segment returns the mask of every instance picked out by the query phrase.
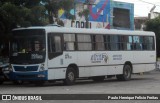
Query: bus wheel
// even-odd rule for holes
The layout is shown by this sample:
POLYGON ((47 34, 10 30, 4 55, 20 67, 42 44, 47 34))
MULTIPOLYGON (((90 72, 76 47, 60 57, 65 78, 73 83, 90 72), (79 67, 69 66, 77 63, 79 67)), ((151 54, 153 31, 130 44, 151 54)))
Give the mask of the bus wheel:
POLYGON ((92 77, 92 80, 99 82, 97 81, 103 81, 105 78, 105 76, 95 76, 97 77, 92 77))
POLYGON ((73 85, 75 83, 76 77, 76 72, 74 68, 73 67, 69 67, 66 72, 66 77, 64 81, 64 84, 67 85, 73 85))
POLYGON ((116 75, 117 79, 123 81, 127 81, 131 79, 131 74, 132 70, 130 65, 125 65, 123 69, 123 74, 121 75, 116 75))
POLYGON ((22 85, 24 82, 20 80, 16 80, 18 81, 13 81, 13 84, 18 85, 22 85))

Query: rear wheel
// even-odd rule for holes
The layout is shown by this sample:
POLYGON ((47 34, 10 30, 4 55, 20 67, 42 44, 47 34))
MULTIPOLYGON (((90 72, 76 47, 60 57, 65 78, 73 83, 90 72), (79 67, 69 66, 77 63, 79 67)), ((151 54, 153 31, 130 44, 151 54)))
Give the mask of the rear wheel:
POLYGON ((117 79, 123 81, 127 81, 131 79, 131 77, 132 69, 130 65, 125 65, 123 69, 123 74, 121 75, 116 75, 117 79))
POLYGON ((92 80, 99 82, 97 81, 103 81, 105 78, 105 76, 95 76, 97 77, 92 77, 92 80))
POLYGON ((73 67, 69 67, 66 72, 66 77, 64 81, 64 84, 67 85, 71 85, 75 84, 76 76, 76 72, 74 68, 73 67))

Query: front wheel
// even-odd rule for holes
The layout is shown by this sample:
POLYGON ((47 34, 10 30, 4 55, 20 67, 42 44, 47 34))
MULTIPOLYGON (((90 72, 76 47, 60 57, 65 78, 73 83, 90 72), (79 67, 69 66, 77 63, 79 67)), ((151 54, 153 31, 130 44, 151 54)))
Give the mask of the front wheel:
POLYGON ((64 84, 67 85, 73 85, 75 83, 76 77, 76 72, 74 68, 70 67, 69 67, 66 72, 66 77, 64 81, 64 84))
POLYGON ((127 81, 131 79, 131 77, 132 69, 130 65, 125 65, 123 69, 123 74, 121 75, 116 75, 117 79, 123 81, 127 81))

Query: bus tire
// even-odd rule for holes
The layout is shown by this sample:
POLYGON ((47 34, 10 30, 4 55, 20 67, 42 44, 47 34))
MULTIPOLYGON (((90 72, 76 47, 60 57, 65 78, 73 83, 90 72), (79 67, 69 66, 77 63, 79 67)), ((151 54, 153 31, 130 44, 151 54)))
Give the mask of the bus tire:
POLYGON ((92 80, 97 82, 102 81, 105 79, 105 76, 95 76, 97 77, 92 77, 92 80))
POLYGON ((116 75, 117 80, 123 81, 127 81, 131 79, 131 77, 132 69, 130 65, 126 64, 125 66, 124 64, 123 73, 122 75, 116 75))
POLYGON ((71 85, 75 84, 76 76, 76 72, 74 68, 73 67, 69 67, 66 72, 66 77, 64 81, 64 84, 67 85, 71 85))

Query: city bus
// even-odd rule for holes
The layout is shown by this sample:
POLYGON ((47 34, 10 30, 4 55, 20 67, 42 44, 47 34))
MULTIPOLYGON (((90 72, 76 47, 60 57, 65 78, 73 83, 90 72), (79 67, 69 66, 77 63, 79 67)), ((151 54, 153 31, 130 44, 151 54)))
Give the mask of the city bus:
POLYGON ((96 29, 88 29, 72 28, 49 26, 43 26, 41 27, 36 27, 20 28, 14 29, 12 33, 13 33, 10 46, 10 64, 9 68, 11 72, 11 79, 13 80, 30 81, 36 84, 41 85, 45 83, 45 81, 56 81, 61 80, 67 85, 73 85, 77 78, 84 78, 84 77, 93 79, 95 81, 100 81, 104 80, 108 76, 115 76, 119 80, 127 81, 131 79, 131 74, 136 73, 147 72, 155 69, 156 57, 156 52, 155 35, 153 32, 141 31, 118 30, 96 29))

